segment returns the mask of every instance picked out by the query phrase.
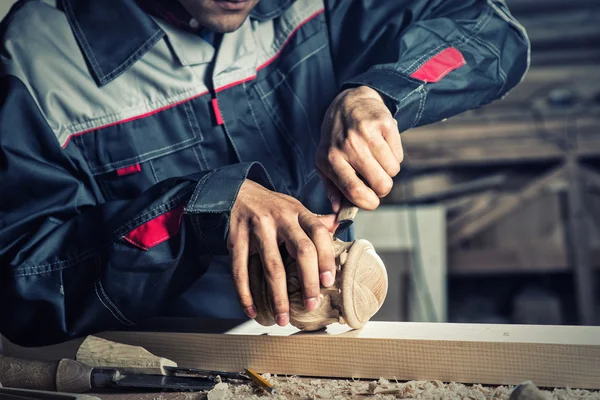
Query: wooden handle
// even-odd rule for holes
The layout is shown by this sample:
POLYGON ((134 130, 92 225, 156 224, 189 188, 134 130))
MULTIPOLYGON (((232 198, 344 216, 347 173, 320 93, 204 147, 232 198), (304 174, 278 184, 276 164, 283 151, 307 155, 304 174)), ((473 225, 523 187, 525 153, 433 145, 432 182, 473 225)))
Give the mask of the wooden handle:
POLYGON ((337 215, 337 222, 348 220, 354 220, 358 211, 358 207, 352 203, 344 196, 342 196, 340 207, 340 209, 337 215))
POLYGON ((88 336, 78 349, 76 356, 77 361, 93 367, 103 367, 118 368, 120 372, 125 374, 132 373, 138 373, 167 375, 165 366, 177 367, 176 363, 165 358, 159 357, 151 353, 142 347, 123 344, 93 336, 88 336))
POLYGON ((91 378, 92 368, 72 360, 65 359, 58 361, 36 361, 0 356, 0 381, 6 387, 51 391, 57 391, 73 393, 82 393, 91 389, 91 378))

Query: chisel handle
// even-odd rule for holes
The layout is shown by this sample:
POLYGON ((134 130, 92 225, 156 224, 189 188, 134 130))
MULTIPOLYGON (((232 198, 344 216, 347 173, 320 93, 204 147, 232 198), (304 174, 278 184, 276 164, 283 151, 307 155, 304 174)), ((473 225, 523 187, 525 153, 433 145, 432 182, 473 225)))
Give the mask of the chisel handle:
POLYGON ((16 388, 74 393, 83 393, 92 389, 92 384, 91 380, 93 368, 85 365, 73 360, 65 359, 58 361, 36 361, 0 356, 0 380, 3 386, 16 388))

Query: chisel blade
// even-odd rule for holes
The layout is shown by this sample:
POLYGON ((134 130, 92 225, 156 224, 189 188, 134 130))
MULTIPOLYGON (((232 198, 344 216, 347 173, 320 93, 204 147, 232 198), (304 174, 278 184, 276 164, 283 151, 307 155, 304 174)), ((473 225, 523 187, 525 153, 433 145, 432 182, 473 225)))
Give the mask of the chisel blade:
POLYGON ((113 381, 111 386, 114 388, 142 389, 168 391, 207 391, 214 388, 216 382, 194 378, 177 377, 157 375, 124 375, 113 381))

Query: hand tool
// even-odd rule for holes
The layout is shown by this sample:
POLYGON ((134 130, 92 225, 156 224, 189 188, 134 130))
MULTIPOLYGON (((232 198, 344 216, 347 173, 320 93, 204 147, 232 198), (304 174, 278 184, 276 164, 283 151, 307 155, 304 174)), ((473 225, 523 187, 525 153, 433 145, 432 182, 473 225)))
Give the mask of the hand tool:
POLYGON ((342 196, 340 207, 339 212, 338 210, 336 221, 338 225, 334 234, 334 238, 337 238, 351 226, 358 211, 358 207, 357 207, 352 203, 344 196, 342 196))
POLYGON ((167 376, 183 377, 200 378, 217 382, 225 380, 248 380, 249 378, 242 372, 233 372, 217 371, 197 369, 193 368, 171 367, 164 367, 167 376))
POLYGON ((126 388, 149 389, 180 391, 204 391, 212 389, 215 385, 214 381, 209 379, 185 377, 139 374, 123 375, 115 368, 93 368, 73 360, 65 359, 58 361, 36 361, 0 356, 0 381, 5 386, 26 389, 57 391, 71 393, 83 393, 93 389, 122 389, 126 388))
POLYGON ((178 377, 186 377, 201 378, 216 382, 229 379, 249 380, 240 372, 209 371, 191 368, 181 368, 173 361, 153 354, 142 347, 119 343, 90 335, 83 342, 80 346, 75 357, 77 361, 92 367, 107 368, 116 368, 123 375, 138 374, 148 374, 178 377))
POLYGON ((60 393, 56 392, 32 390, 27 389, 7 388, 0 386, 0 399, 5 400, 102 400, 98 397, 80 394, 60 393))

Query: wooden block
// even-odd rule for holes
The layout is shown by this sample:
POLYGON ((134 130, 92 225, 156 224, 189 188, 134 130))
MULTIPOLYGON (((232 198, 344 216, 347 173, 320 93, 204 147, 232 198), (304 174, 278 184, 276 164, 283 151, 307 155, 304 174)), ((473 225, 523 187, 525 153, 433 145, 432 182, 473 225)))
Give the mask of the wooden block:
MULTIPOLYGON (((294 328, 262 327, 252 320, 229 330, 224 334, 206 333, 132 332, 111 332, 101 335, 110 340, 142 346, 153 353, 176 361, 179 366, 232 371, 251 368, 261 373, 348 378, 395 378, 401 380, 433 380, 488 384, 518 384, 528 379, 543 387, 600 388, 600 327, 411 323, 370 321, 362 330, 350 331, 342 325, 332 325, 325 332, 301 333, 294 328)), ((5 350, 16 356, 21 355, 22 348, 5 344, 5 350)), ((39 348, 37 358, 57 353, 48 348, 39 348)), ((211 327, 209 322, 197 321, 198 327, 211 327)), ((32 349, 24 349, 32 356, 32 349)))

